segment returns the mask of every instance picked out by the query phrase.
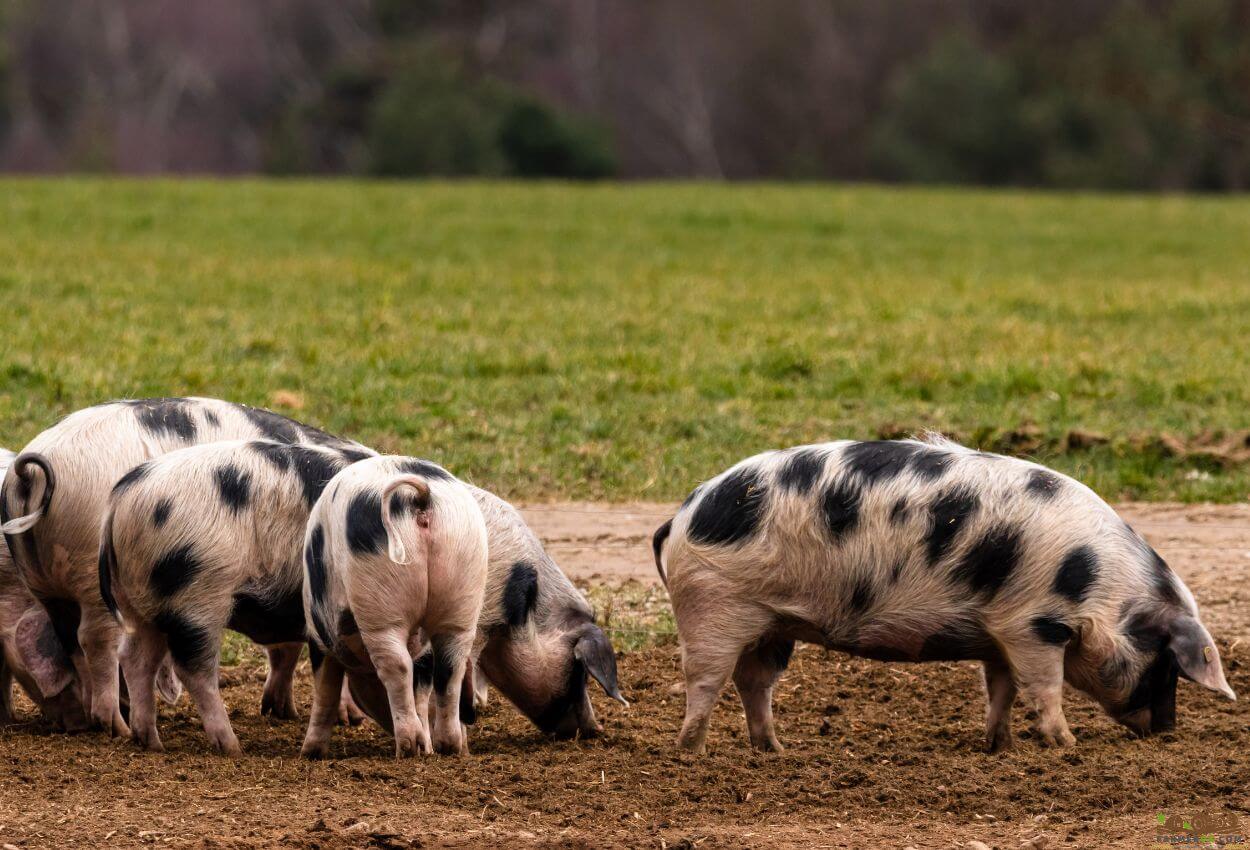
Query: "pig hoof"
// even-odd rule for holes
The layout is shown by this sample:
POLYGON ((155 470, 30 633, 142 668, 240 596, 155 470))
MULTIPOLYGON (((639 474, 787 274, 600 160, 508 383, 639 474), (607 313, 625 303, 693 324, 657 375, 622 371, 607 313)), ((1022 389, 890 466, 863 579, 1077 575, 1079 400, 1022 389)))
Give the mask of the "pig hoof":
POLYGON ((212 745, 220 754, 229 758, 237 758, 241 757, 242 753, 239 743, 235 740, 215 740, 212 745))
POLYGON ((305 743, 302 747, 300 753, 301 758, 312 760, 321 760, 327 758, 329 754, 329 750, 328 743, 305 743))
POLYGON ((339 711, 338 720, 338 724, 344 726, 359 726, 365 719, 365 715, 353 706, 341 706, 339 711))
POLYGON ((785 748, 776 737, 770 737, 759 741, 753 741, 753 747, 760 752, 783 752, 785 748))
POLYGON ((96 722, 108 735, 111 738, 130 736, 130 729, 122 718, 120 712, 114 712, 111 716, 97 717, 96 722))
POLYGON ((1013 740, 1010 730, 996 730, 987 737, 986 746, 986 752, 992 754, 1002 752, 1009 750, 1013 747, 1013 740))
POLYGON ((164 748, 155 731, 145 732, 136 729, 131 731, 131 739, 139 746, 145 750, 151 752, 164 752, 164 748))
POLYGON ((691 753, 697 755, 702 755, 706 753, 706 744, 701 740, 687 740, 679 738, 677 742, 678 747, 691 753))
POLYGON ((275 697, 267 694, 262 697, 261 716, 270 716, 279 720, 299 720, 299 715, 291 700, 285 697, 275 697))
POLYGON ((1075 738, 1068 730, 1064 730, 1056 734, 1041 732, 1040 734, 1043 744, 1048 747, 1061 749, 1074 746, 1076 742, 1075 738))

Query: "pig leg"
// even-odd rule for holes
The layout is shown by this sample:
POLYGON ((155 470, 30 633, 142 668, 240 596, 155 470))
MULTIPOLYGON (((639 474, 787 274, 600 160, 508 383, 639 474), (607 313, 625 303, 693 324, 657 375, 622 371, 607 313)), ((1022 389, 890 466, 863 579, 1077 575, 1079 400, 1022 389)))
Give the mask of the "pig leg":
POLYGON ((157 729, 156 679, 167 652, 166 642, 163 636, 149 625, 141 625, 137 630, 123 639, 120 654, 122 668, 130 698, 130 733, 133 740, 148 751, 158 752, 164 751, 157 729))
POLYGON ((302 647, 301 643, 284 643, 266 647, 269 669, 262 697, 261 714, 285 720, 295 720, 299 716, 294 704, 293 685, 294 675, 302 647))
POLYGON ((430 733, 430 699, 433 689, 433 671, 434 667, 433 652, 423 647, 418 649, 413 667, 414 681, 414 695, 417 712, 422 722, 423 732, 422 744, 424 752, 433 752, 432 740, 430 733))
POLYGON ((479 710, 484 709, 489 703, 489 685, 481 665, 475 664, 473 668, 473 700, 475 708, 479 710))
POLYGON ((305 758, 316 759, 327 757, 329 750, 329 744, 332 728, 338 717, 345 680, 344 669, 334 656, 328 656, 323 659, 316 673, 313 704, 307 732, 301 751, 301 756, 305 758))
MULTIPOLYGON (((352 695, 349 678, 345 677, 343 682, 341 698, 337 716, 339 725, 350 726, 356 726, 363 722, 365 715, 352 695)), ((315 683, 324 654, 312 643, 308 642, 310 663, 315 683)))
POLYGON ((338 724, 346 726, 358 726, 365 720, 365 715, 353 698, 348 684, 345 680, 342 686, 340 703, 337 713, 338 724))
POLYGON ((6 726, 13 722, 14 712, 12 695, 13 675, 2 652, 0 652, 0 726, 6 726))
POLYGON ((712 710, 745 648, 757 641, 769 630, 770 616, 755 609, 705 591, 693 605, 687 605, 684 593, 672 601, 682 643, 682 653, 686 687, 686 714, 677 742, 680 747, 698 753, 704 752, 707 730, 712 710))
POLYGON ((772 709, 772 696, 775 683, 787 665, 795 642, 788 640, 772 638, 741 654, 734 670, 733 679, 743 705, 752 746, 758 750, 780 752, 783 748, 775 734, 772 709))
POLYGON ((102 605, 82 606, 82 616, 78 631, 78 639, 86 659, 90 684, 91 720, 111 736, 129 736, 129 729, 120 711, 118 674, 119 668, 118 650, 121 638, 121 631, 117 623, 102 605))
POLYGON ((1009 652, 1011 666, 1016 672, 1016 679, 1025 696, 1034 706, 1038 714, 1036 728, 1043 742, 1048 746, 1065 747, 1075 745, 1075 739, 1069 730, 1062 709, 1064 647, 1046 645, 1020 648, 1009 652))
POLYGON ((180 652, 174 651, 175 668, 179 678, 195 703, 200 714, 203 727, 213 747, 224 755, 235 757, 241 756, 241 749, 231 725, 219 688, 219 663, 221 636, 221 629, 202 629, 197 636, 203 646, 193 659, 179 659, 180 652))
POLYGON ((985 661, 983 669, 984 680, 987 696, 986 743, 988 752, 994 753, 1011 748, 1013 744, 1010 722, 1010 712, 1017 694, 1017 688, 1010 668, 1004 661, 985 661))
POLYGON ((475 634, 473 630, 463 632, 447 633, 433 636, 431 640, 434 662, 433 678, 434 696, 433 744, 436 751, 443 754, 465 754, 468 750, 466 733, 460 718, 460 699, 467 663, 471 653, 475 634))
POLYGON ((413 661, 407 645, 407 635, 395 630, 368 632, 362 630, 361 636, 377 674, 385 688, 389 700, 397 759, 417 755, 420 732, 420 721, 416 711, 413 684, 413 661))

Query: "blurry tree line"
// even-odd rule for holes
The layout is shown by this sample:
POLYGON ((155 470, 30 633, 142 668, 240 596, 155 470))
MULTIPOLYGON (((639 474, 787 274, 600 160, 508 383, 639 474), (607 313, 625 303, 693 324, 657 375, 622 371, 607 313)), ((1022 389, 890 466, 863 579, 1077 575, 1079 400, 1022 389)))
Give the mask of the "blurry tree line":
POLYGON ((1230 190, 1250 185, 1250 0, 445 0, 0 0, 0 168, 30 171, 237 172, 596 177, 826 178, 1086 187, 1230 190))

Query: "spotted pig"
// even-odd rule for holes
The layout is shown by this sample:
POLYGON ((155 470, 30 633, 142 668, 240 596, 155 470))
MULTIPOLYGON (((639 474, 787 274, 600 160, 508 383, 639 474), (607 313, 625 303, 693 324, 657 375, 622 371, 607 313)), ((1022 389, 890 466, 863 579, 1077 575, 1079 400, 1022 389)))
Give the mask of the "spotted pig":
MULTIPOLYGON (((173 450, 222 440, 261 439, 366 452, 364 447, 263 409, 206 398, 162 398, 111 402, 72 413, 36 437, 15 460, 0 488, 0 522, 20 581, 48 613, 71 667, 76 687, 81 688, 93 723, 117 736, 129 731, 120 711, 117 655, 121 632, 101 601, 97 576, 100 525, 113 484, 135 466, 173 450)), ((272 647, 271 670, 262 706, 264 712, 294 717, 290 683, 299 646, 272 647)), ((173 685, 172 675, 161 678, 173 685)))
POLYGON ((225 441, 173 451, 135 467, 114 485, 100 535, 98 566, 99 591, 108 610, 123 623, 126 633, 121 659, 131 702, 131 736, 149 750, 162 749, 156 726, 153 679, 167 651, 172 657, 175 671, 196 704, 212 746, 227 755, 238 755, 239 748, 217 686, 222 632, 229 627, 266 646, 292 644, 305 640, 302 557, 304 532, 311 509, 334 474, 369 455, 354 449, 255 441, 225 441))
POLYGON ((1060 704, 1064 681, 1098 701, 1111 716, 1140 736, 1173 728, 1178 675, 1235 700, 1225 678, 1216 646, 1201 622, 1193 595, 1156 552, 1088 487, 1036 464, 975 451, 937 437, 914 441, 835 442, 770 452, 747 459, 697 488, 653 540, 656 560, 672 601, 681 640, 687 704, 678 745, 702 752, 712 707, 731 675, 741 698, 753 747, 780 750, 772 719, 771 694, 797 640, 884 661, 981 660, 988 700, 986 743, 992 751, 1011 745, 1010 709, 1019 691, 1036 708, 1038 737, 1048 745, 1074 744, 1060 704))
POLYGON ((436 464, 410 457, 378 457, 347 467, 332 480, 312 510, 305 539, 303 603, 311 636, 326 655, 317 674, 314 706, 302 752, 305 757, 325 756, 345 675, 354 698, 377 723, 394 733, 397 758, 422 752, 467 753, 467 736, 459 717, 462 680, 471 686, 470 662, 487 576, 487 531, 480 509, 466 486, 436 464), (432 729, 426 712, 418 709, 416 668, 428 643, 435 700, 432 729))

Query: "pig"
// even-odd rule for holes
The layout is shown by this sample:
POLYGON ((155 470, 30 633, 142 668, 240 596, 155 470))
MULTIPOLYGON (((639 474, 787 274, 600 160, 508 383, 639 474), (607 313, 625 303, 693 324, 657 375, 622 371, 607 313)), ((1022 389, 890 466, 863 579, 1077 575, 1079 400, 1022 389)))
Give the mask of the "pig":
MULTIPOLYGON (((18 578, 6 543, 0 538, 0 728, 14 722, 12 691, 14 680, 18 683, 38 708, 46 721, 67 731, 76 731, 85 727, 86 721, 80 690, 75 685, 68 656, 64 653, 48 615, 29 594, 18 578)), ((16 455, 0 448, 0 476, 16 455)))
POLYGON ((434 751, 447 754, 467 753, 467 736, 459 718, 462 680, 471 683, 470 663, 487 577, 487 531, 479 506, 466 486, 438 465, 412 457, 384 456, 361 461, 337 473, 312 509, 304 544, 304 613, 311 637, 325 657, 317 673, 314 705, 301 754, 306 757, 325 757, 345 674, 355 699, 375 721, 394 734, 397 759, 434 751), (433 729, 418 706, 417 690, 423 685, 416 673, 428 642, 435 701, 433 729))
POLYGON ((1216 646, 1200 619, 1194 596, 1159 555, 1098 496, 1075 480, 1030 462, 975 451, 929 435, 919 440, 825 443, 756 455, 699 486, 652 539, 657 568, 668 589, 680 635, 687 707, 677 745, 703 753, 711 709, 731 674, 742 702, 753 747, 780 751, 772 719, 771 693, 798 640, 865 657, 890 661, 977 660, 982 662, 987 699, 986 746, 992 752, 1011 747, 1010 710, 1019 690, 1036 707, 1038 740, 1054 747, 1074 744, 1060 704, 1064 681, 1095 699, 1111 717, 1141 737, 1173 728, 1178 675, 1234 700, 1216 646))
POLYGON ((167 651, 172 656, 175 672, 195 702, 212 747, 233 757, 241 752, 222 701, 218 683, 220 645, 225 628, 233 629, 266 646, 299 643, 306 633, 302 601, 304 532, 311 509, 334 474, 367 456, 353 448, 257 441, 223 441, 169 452, 135 467, 114 484, 100 533, 97 583, 104 606, 127 630, 120 660, 130 694, 132 738, 147 749, 161 751, 154 705, 154 678, 167 651))
MULTIPOLYGON (((595 623, 593 608, 557 565, 514 507, 489 491, 466 484, 483 515, 488 537, 488 566, 485 593, 466 681, 461 686, 461 719, 473 724, 476 710, 485 704, 487 684, 495 687, 545 734, 557 739, 597 737, 603 731, 596 718, 587 687, 588 679, 594 679, 612 700, 628 705, 619 688, 614 651, 604 631, 595 623)), ((426 651, 417 658, 414 670, 418 711, 423 714, 433 680, 433 656, 426 651)), ((309 747, 307 757, 322 757, 326 751, 324 746, 309 747)))
MULTIPOLYGON (((97 576, 100 525, 113 484, 136 465, 167 452, 193 445, 233 439, 267 439, 282 443, 323 446, 371 455, 370 449, 263 409, 206 398, 163 398, 111 402, 72 413, 36 437, 14 461, 0 490, 0 524, 22 584, 46 610, 72 666, 75 685, 82 689, 91 721, 112 735, 129 734, 120 710, 117 655, 121 632, 101 601, 97 576)), ((271 669, 262 700, 262 712, 285 718, 296 717, 291 684, 300 644, 269 647, 271 669)), ((167 665, 157 682, 175 689, 161 695, 175 699, 177 683, 167 665)), ((344 710, 360 717, 352 705, 344 710)))
POLYGON ((606 635, 595 622, 594 610, 554 561, 515 508, 491 492, 470 486, 487 525, 489 548, 488 580, 478 627, 479 636, 472 667, 545 733, 557 739, 597 737, 601 732, 587 689, 588 679, 594 679, 610 699, 629 706, 619 687, 614 649, 606 635))

